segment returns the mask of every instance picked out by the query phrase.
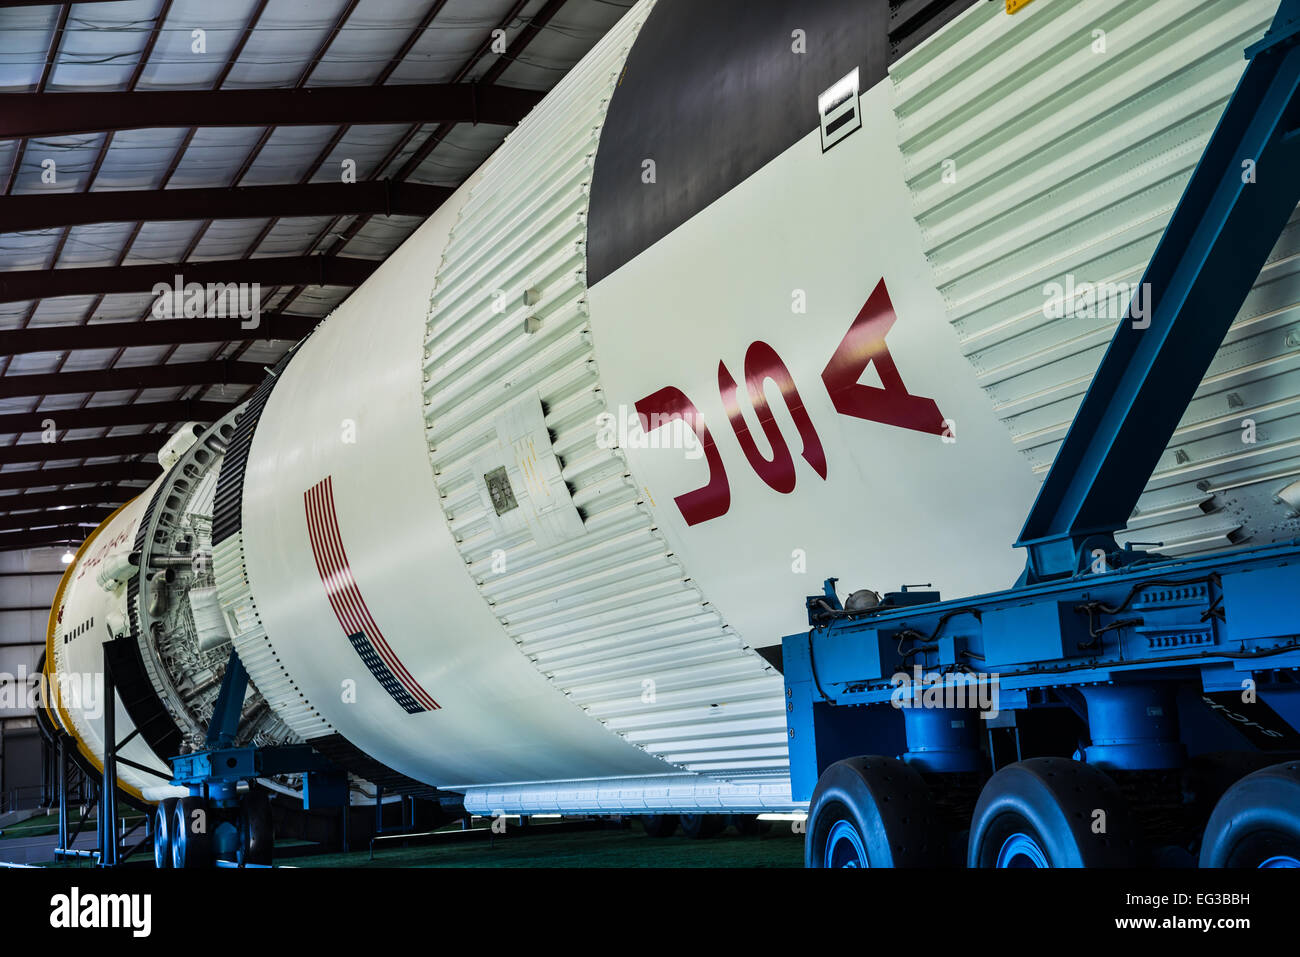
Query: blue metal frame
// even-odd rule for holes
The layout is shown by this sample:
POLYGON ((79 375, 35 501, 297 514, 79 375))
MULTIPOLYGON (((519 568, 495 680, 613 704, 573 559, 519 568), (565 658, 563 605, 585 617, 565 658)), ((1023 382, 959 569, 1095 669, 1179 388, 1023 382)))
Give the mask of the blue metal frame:
POLYGON ((206 745, 210 748, 225 748, 232 744, 236 735, 248 684, 248 675, 237 653, 232 649, 206 735, 206 745))
POLYGON ((1076 574, 1088 567, 1095 547, 1110 553, 1112 563, 1132 560, 1114 544, 1113 534, 1125 526, 1156 463, 1300 197, 1300 97, 1300 0, 1284 0, 1266 37, 1245 52, 1250 61, 1141 279, 1150 292, 1151 314, 1136 326, 1130 305, 1097 372, 1016 543, 1027 550, 1026 581, 1076 574), (1254 161, 1254 177, 1245 176, 1245 162, 1254 161))
MULTIPOLYGON (((793 799, 809 800, 821 772, 835 760, 866 753, 888 754, 902 722, 906 760, 926 772, 972 771, 980 760, 977 703, 996 689, 1000 712, 1069 706, 1084 720, 1092 740, 1075 756, 1106 769, 1178 768, 1184 758, 1174 701, 1179 686, 1196 685, 1206 693, 1237 689, 1252 680, 1262 696, 1295 689, 1300 667, 1300 541, 1182 560, 1126 548, 1114 542, 1260 270, 1300 197, 1300 0, 1283 0, 1267 35, 1245 52, 1250 61, 1145 271, 1152 312, 1135 326, 1132 305, 1117 331, 1015 544, 1028 550, 1022 579, 1006 590, 946 603, 935 592, 895 592, 872 611, 851 613, 838 601, 834 578, 806 602, 811 630, 782 641, 793 799), (951 688, 942 708, 908 709, 915 693, 898 676, 951 688), (1092 557, 1098 548, 1106 557, 1098 572, 1092 557)), ((1029 860, 1023 841, 1005 852, 1029 860)))
POLYGON ((205 750, 173 757, 170 761, 173 773, 171 784, 188 787, 194 794, 204 796, 222 805, 235 802, 237 783, 262 777, 290 773, 306 773, 309 784, 314 779, 321 783, 333 783, 341 771, 307 744, 266 747, 234 745, 248 685, 248 675, 236 652, 232 650, 209 725, 205 750))
MULTIPOLYGON (((1300 594, 1300 541, 1223 555, 1151 562, 1084 579, 1054 580, 960 600, 897 608, 851 617, 841 610, 810 610, 811 631, 783 639, 792 783, 796 800, 807 800, 821 771, 834 760, 858 754, 890 752, 861 739, 851 741, 832 722, 835 710, 893 711, 902 698, 898 675, 942 676, 969 703, 992 689, 971 674, 995 675, 1000 711, 1027 709, 1046 703, 1037 693, 1047 688, 1081 691, 1095 742, 1085 755, 1104 766, 1169 767, 1170 747, 1178 748, 1163 715, 1151 714, 1163 682, 1197 682, 1204 691, 1241 690, 1244 680, 1254 680, 1264 699, 1300 668, 1300 605, 1276 598, 1300 594), (1089 686, 1110 686, 1107 700, 1089 686)), ((907 759, 929 749, 946 749, 944 739, 909 739, 907 759)))

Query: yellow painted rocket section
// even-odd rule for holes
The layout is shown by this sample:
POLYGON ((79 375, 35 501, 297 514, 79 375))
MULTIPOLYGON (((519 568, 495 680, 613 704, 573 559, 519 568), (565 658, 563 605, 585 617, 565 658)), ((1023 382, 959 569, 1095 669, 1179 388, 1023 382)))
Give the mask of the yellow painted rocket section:
MULTIPOLYGON (((55 637, 65 592, 73 572, 78 566, 83 555, 99 534, 131 502, 127 502, 118 508, 90 533, 79 547, 60 580, 51 608, 47 629, 44 674, 46 689, 57 687, 57 678, 52 673, 54 658, 55 637)), ((59 700, 58 696, 46 694, 43 704, 54 725, 60 728, 74 740, 79 751, 95 769, 102 774, 103 768, 102 762, 84 743, 59 700), (55 707, 50 709, 50 697, 55 698, 55 707)), ((142 793, 131 785, 119 782, 119 788, 138 800, 146 801, 142 793)), ((115 702, 106 702, 105 707, 115 707, 115 702)))

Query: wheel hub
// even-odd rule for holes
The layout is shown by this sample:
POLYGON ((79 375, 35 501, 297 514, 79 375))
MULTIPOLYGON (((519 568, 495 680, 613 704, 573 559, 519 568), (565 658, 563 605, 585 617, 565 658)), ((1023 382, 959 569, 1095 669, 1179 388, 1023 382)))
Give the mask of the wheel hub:
POLYGON ((995 867, 1000 868, 1037 868, 1046 869, 1051 867, 1045 853, 1035 838, 1022 832, 1016 832, 1007 837, 999 851, 995 867))
POLYGON ((868 864, 865 848, 856 828, 849 821, 841 820, 835 823, 828 834, 825 852, 825 866, 829 868, 866 868, 868 864))

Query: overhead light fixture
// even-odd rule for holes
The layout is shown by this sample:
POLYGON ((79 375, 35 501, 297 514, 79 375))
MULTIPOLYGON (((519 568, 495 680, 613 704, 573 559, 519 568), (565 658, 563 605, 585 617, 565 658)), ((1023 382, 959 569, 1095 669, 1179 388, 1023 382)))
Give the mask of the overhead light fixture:
POLYGON ((69 547, 61 557, 61 562, 66 565, 72 563, 75 557, 71 549, 69 547))

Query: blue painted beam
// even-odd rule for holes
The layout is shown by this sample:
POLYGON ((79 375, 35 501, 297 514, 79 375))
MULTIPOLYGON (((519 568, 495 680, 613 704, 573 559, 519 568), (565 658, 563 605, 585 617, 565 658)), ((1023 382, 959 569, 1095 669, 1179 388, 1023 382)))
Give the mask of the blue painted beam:
POLYGON ((232 649, 206 736, 207 747, 213 749, 228 748, 233 744, 238 728, 248 684, 247 673, 236 652, 232 649))
POLYGON ((1098 547, 1123 564, 1112 535, 1125 527, 1140 494, 1300 197, 1300 18, 1300 0, 1284 0, 1266 37, 1245 52, 1250 61, 1141 279, 1148 306, 1142 315, 1142 292, 1126 312, 1015 544, 1028 552, 1025 583, 1071 575, 1086 569, 1098 547))

